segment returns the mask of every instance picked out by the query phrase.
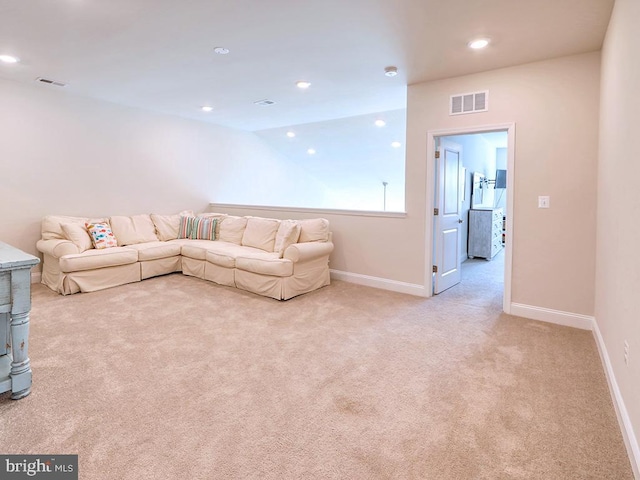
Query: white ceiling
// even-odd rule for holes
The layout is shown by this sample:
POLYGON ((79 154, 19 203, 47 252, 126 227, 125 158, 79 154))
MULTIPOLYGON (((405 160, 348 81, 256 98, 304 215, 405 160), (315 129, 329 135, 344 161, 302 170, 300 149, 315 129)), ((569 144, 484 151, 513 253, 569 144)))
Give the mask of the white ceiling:
MULTIPOLYGON (((16 54, 22 61, 14 65, 0 64, 0 77, 30 83, 40 76, 67 83, 66 92, 253 131, 405 108, 407 85, 415 83, 600 49, 614 0, 325 0, 319 1, 283 0, 0 0, 0 54, 16 54), (468 50, 465 43, 477 36, 491 37, 491 46, 481 52, 468 50), (298 90, 293 84, 302 78, 313 83, 307 91, 298 90), (389 65, 398 66, 399 75, 391 79, 382 72, 389 65), (256 107, 252 102, 267 98, 278 103, 269 107, 256 107), (223 56, 212 53, 215 46, 226 46, 232 53, 223 56), (209 103, 216 108, 207 115, 198 108, 209 103)), ((38 84, 42 88, 57 88, 38 84)))

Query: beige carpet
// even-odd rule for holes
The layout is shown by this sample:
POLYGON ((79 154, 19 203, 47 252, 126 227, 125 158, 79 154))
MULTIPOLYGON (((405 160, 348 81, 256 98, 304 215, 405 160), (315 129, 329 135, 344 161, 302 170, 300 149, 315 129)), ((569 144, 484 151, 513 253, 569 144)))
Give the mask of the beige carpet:
POLYGON ((62 297, 37 284, 33 292, 31 351, 34 385, 32 395, 18 402, 0 395, 0 452, 5 453, 79 453, 80 479, 617 479, 633 479, 592 333, 503 315, 495 309, 496 297, 484 304, 451 290, 429 300, 339 282, 284 303, 176 274, 95 293, 62 297))

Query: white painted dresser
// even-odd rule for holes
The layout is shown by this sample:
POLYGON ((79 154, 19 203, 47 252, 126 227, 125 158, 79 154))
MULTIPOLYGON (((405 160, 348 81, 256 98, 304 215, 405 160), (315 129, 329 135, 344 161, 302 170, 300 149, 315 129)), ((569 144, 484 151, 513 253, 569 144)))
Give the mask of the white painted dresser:
POLYGON ((8 391, 12 392, 11 398, 16 400, 26 396, 31 392, 32 376, 28 354, 29 330, 29 314, 31 306, 30 275, 31 268, 40 261, 37 257, 30 255, 4 243, 0 242, 0 393, 8 391))
POLYGON ((494 257, 503 248, 502 241, 503 214, 501 208, 497 208, 493 209, 489 208, 469 209, 468 258, 480 257, 490 259, 494 257))

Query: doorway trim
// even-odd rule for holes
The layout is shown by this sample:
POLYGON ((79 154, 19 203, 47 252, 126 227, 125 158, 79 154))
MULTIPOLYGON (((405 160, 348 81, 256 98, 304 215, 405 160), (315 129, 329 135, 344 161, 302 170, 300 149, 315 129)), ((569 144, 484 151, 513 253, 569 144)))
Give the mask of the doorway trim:
POLYGON ((512 263, 514 220, 514 184, 515 162, 515 123, 507 123, 433 130, 427 131, 426 193, 425 251, 425 292, 427 297, 431 297, 433 293, 433 276, 432 272, 433 258, 433 213, 435 205, 435 150, 436 146, 435 139, 437 137, 506 131, 507 137, 507 210, 504 279, 503 304, 503 311, 507 314, 511 313, 511 297, 512 263))

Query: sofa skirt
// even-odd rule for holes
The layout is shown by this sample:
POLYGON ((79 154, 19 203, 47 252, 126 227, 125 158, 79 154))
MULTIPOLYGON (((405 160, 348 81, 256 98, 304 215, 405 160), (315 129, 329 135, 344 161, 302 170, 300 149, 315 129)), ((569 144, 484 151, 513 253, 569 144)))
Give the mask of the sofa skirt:
POLYGON ((201 279, 205 279, 205 268, 206 260, 195 259, 183 256, 182 257, 181 261, 182 267, 182 273, 189 276, 193 276, 201 279))
POLYGON ((140 263, 132 264, 108 267, 98 269, 61 274, 61 291, 57 290, 64 295, 82 292, 92 292, 125 284, 141 281, 140 263))
POLYGON ((222 285, 234 287, 236 286, 235 279, 235 268, 228 268, 210 263, 206 261, 204 273, 204 278, 209 281, 222 285))
POLYGON ((153 277, 181 271, 182 267, 181 256, 176 256, 174 257, 164 258, 151 260, 140 262, 141 272, 141 278, 145 279, 153 277))

